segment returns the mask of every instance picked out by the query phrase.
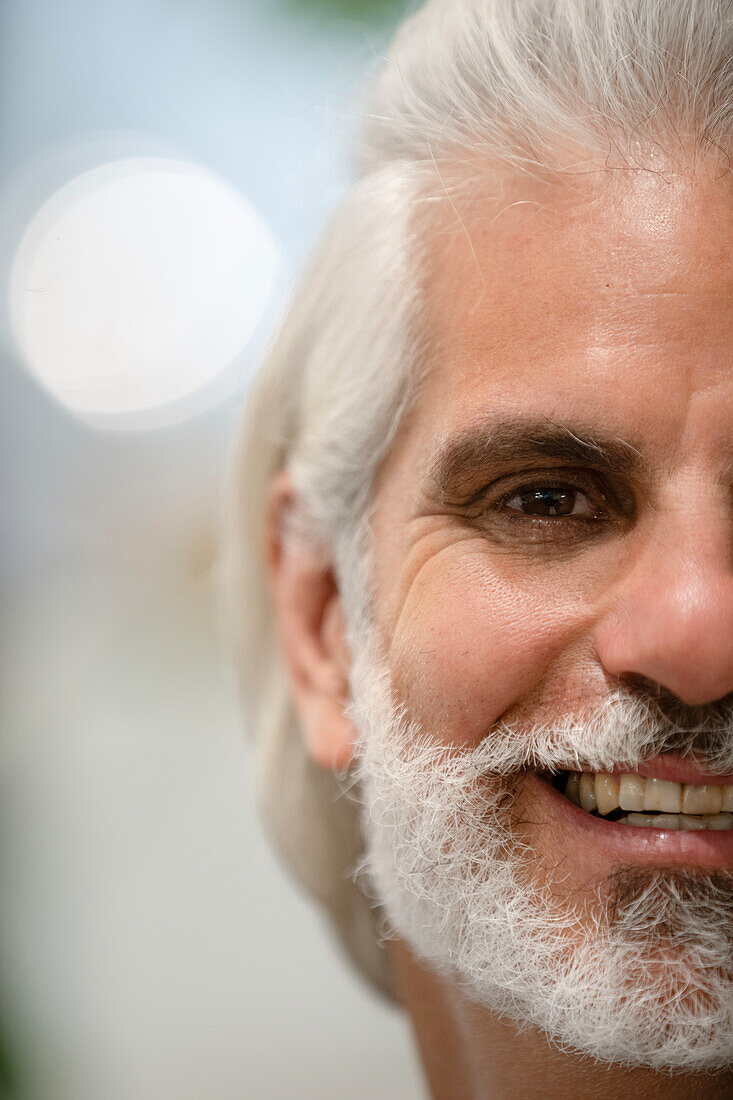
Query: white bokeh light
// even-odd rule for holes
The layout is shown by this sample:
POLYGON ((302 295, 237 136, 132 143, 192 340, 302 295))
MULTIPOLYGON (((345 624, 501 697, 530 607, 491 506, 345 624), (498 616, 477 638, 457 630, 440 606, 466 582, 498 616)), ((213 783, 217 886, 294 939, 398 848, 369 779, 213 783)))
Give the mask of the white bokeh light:
POLYGON ((13 336, 26 367, 54 397, 80 417, 109 427, 138 427, 186 418, 210 405, 221 393, 221 381, 251 338, 270 301, 279 264, 276 245, 259 215, 243 197, 213 174, 193 164, 165 158, 139 157, 114 161, 87 171, 57 191, 34 216, 14 256, 10 284, 10 317, 13 336))

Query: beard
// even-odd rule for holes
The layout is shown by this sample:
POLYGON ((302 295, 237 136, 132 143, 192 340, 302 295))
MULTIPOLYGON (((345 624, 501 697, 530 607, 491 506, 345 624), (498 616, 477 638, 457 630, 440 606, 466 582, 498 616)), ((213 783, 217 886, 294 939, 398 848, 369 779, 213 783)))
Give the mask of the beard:
POLYGON ((733 1063, 733 873, 690 872, 679 868, 621 868, 593 884, 592 900, 583 902, 563 892, 561 872, 537 880, 537 854, 522 838, 518 796, 526 769, 611 771, 674 750, 723 773, 733 770, 733 738, 729 706, 682 730, 676 720, 622 690, 605 700, 592 715, 529 726, 498 722, 480 744, 468 750, 448 745, 423 730, 392 697, 389 671, 373 628, 352 665, 352 717, 359 733, 354 774, 365 851, 356 876, 382 909, 384 937, 402 937, 433 970, 452 980, 471 1001, 524 1027, 540 1028, 555 1045, 611 1063, 665 1070, 711 1070, 733 1063))

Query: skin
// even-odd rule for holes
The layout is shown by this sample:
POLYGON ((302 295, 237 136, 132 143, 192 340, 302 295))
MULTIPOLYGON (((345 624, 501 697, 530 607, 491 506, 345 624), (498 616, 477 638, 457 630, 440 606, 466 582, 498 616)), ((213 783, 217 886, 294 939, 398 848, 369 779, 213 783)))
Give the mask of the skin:
MULTIPOLYGON (((427 730, 456 747, 476 745, 499 718, 535 721, 591 706, 621 679, 658 684, 692 706, 715 702, 733 691, 733 492, 733 249, 733 181, 714 166, 588 173, 569 185, 506 181, 500 201, 488 201, 436 235, 426 289, 433 356, 418 400, 377 476, 373 525, 377 623, 388 658, 395 695, 427 730), (605 471, 552 458, 498 462, 469 472, 446 492, 437 491, 431 473, 436 452, 446 438, 485 419, 520 416, 623 441, 637 457, 636 469, 605 471), (572 515, 532 516, 518 490, 559 483, 576 490, 572 515)), ((616 1066, 595 1067, 586 1059, 554 1051, 540 1033, 518 1030, 473 1005, 399 943, 392 948, 401 998, 412 1019, 433 1098, 613 1096, 720 1097, 732 1094, 733 1074, 668 1076, 616 1066)), ((287 547, 279 536, 279 517, 293 497, 284 473, 272 485, 267 548, 280 638, 310 752, 323 766, 345 766, 356 735, 344 713, 349 659, 340 596, 331 572, 301 548, 287 547)), ((536 853, 536 875, 549 882, 570 913, 578 899, 596 906, 594 886, 614 869, 615 860, 580 833, 571 835, 531 775, 522 781, 517 803, 523 836, 536 853)))

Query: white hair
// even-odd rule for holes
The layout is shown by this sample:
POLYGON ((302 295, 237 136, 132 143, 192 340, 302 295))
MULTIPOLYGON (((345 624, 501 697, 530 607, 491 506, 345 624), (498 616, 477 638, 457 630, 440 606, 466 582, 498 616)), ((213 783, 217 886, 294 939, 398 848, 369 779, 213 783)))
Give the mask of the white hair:
POLYGON ((529 762, 544 771, 592 759, 592 767, 611 770, 621 760, 633 767, 654 753, 706 744, 705 760, 729 770, 733 751, 733 707, 727 704, 684 733, 660 711, 618 687, 586 718, 562 714, 553 725, 525 723, 521 730, 500 721, 477 745, 459 749, 424 729, 393 696, 390 669, 375 629, 354 662, 352 712, 359 730, 359 750, 354 770, 365 848, 358 870, 365 892, 381 904, 384 938, 402 937, 423 960, 475 1003, 519 1024, 541 1029, 556 1047, 605 1061, 669 1072, 713 1070, 729 1066, 733 1058, 733 873, 620 866, 579 888, 562 859, 544 858, 524 839, 520 772, 529 762))
POLYGON ((289 469, 300 497, 298 534, 331 555, 344 598, 352 647, 364 640, 369 608, 369 504, 374 477, 416 392, 426 355, 427 329, 422 313, 422 283, 428 236, 418 212, 456 207, 456 178, 469 188, 491 170, 561 175, 569 168, 648 165, 657 156, 686 166, 699 155, 727 161, 733 121, 733 0, 432 0, 404 22, 366 100, 357 179, 327 229, 256 378, 248 404, 238 461, 241 590, 237 601, 243 679, 261 809, 275 845, 301 881, 325 907, 356 965, 387 995, 394 991, 385 952, 380 949, 375 910, 349 875, 363 846, 355 805, 342 797, 338 777, 313 764, 305 750, 276 645, 261 548, 267 487, 278 470, 289 469))

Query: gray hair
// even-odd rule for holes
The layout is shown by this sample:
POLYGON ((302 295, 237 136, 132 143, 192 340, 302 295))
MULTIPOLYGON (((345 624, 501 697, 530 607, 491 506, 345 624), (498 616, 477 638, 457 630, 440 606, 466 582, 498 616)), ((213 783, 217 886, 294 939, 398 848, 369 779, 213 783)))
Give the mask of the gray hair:
POLYGON ((458 223, 458 192, 492 170, 555 175, 587 166, 639 166, 656 152, 685 166, 700 153, 727 162, 733 119, 733 0, 432 0, 404 22, 366 100, 357 178, 327 229, 262 364, 250 394, 238 458, 240 591, 237 603, 245 701, 253 743, 261 811, 276 848, 307 889, 324 905, 356 966, 382 991, 393 996, 392 976, 378 936, 377 914, 350 876, 362 848, 355 804, 344 796, 339 778, 315 764, 306 752, 277 650, 262 553, 263 525, 269 483, 278 470, 290 470, 300 502, 296 533, 333 560, 346 609, 352 647, 363 643, 369 624, 369 512, 373 479, 417 390, 427 347, 422 288, 427 235, 417 217, 419 211, 451 208, 458 223))

